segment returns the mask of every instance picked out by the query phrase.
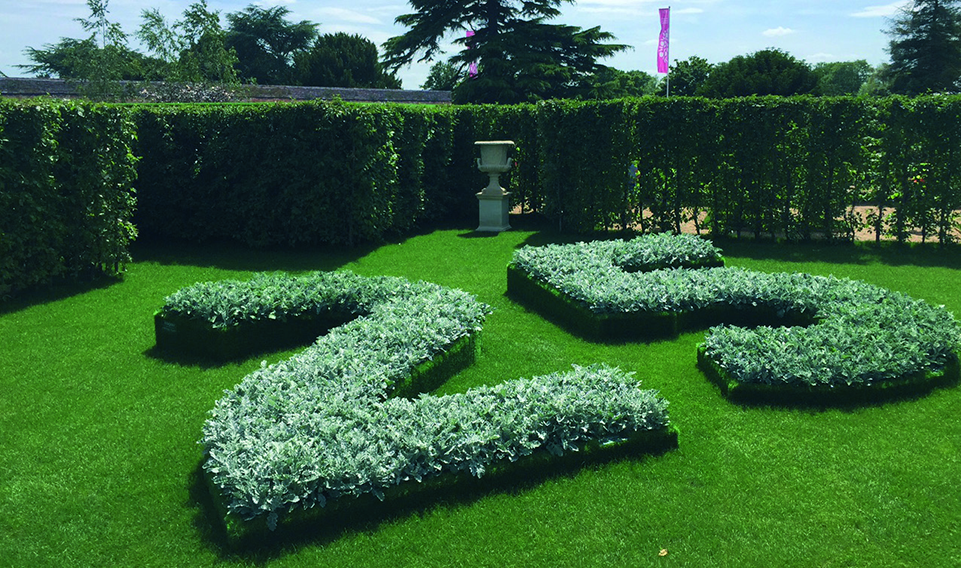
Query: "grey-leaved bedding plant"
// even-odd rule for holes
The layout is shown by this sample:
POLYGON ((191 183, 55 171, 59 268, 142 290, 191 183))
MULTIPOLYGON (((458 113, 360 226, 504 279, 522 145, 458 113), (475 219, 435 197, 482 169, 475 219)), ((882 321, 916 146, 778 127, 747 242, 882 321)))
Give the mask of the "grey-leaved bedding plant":
POLYGON ((392 486, 450 472, 466 471, 479 476, 498 461, 513 461, 540 449, 559 455, 585 441, 618 442, 640 433, 668 428, 667 402, 654 391, 641 389, 631 374, 604 366, 576 367, 570 372, 517 380, 440 397, 425 395, 412 399, 390 397, 392 390, 420 364, 439 356, 457 342, 478 333, 490 308, 463 291, 391 277, 364 278, 345 271, 293 277, 281 274, 258 275, 248 282, 229 281, 194 285, 170 296, 164 312, 198 318, 219 327, 339 308, 358 317, 334 329, 291 359, 255 370, 217 402, 203 428, 204 468, 229 512, 247 520, 264 516, 272 529, 281 515, 299 508, 323 506, 331 499, 368 493, 380 497, 392 486))
POLYGON ((514 255, 512 265, 599 315, 642 313, 688 313, 715 307, 747 309, 765 308, 778 315, 804 314, 816 320, 810 327, 760 327, 753 330, 727 325, 710 328, 704 341, 705 353, 738 383, 810 387, 866 385, 944 369, 961 347, 961 325, 947 309, 863 282, 799 273, 763 273, 740 268, 710 267, 691 270, 687 267, 708 266, 708 260, 720 258, 720 251, 707 241, 690 235, 655 235, 627 241, 596 242, 521 248, 514 255), (631 256, 642 260, 631 267, 624 262, 626 249, 646 251, 631 256))

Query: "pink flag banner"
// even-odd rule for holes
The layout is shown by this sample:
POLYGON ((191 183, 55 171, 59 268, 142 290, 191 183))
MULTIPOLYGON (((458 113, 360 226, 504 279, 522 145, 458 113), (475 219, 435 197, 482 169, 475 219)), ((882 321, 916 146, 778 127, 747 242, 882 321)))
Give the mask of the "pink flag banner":
MULTIPOLYGON (((476 61, 473 61, 469 64, 468 73, 469 78, 475 78, 478 74, 478 66, 476 61)), ((468 30, 466 33, 467 38, 473 37, 476 33, 472 30, 468 30)), ((467 48, 470 49, 470 47, 467 48)))
POLYGON ((670 32, 670 8, 659 9, 661 28, 659 38, 657 54, 657 72, 664 74, 669 73, 669 54, 670 32))

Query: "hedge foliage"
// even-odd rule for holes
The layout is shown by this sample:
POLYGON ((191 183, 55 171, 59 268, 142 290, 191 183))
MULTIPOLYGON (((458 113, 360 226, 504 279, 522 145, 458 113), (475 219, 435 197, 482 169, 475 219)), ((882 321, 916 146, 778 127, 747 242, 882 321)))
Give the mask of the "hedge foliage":
POLYGON ((328 243, 341 244, 375 241, 431 221, 477 217, 475 193, 485 186, 486 177, 476 169, 474 140, 511 135, 494 126, 495 119, 504 120, 512 113, 494 107, 446 108, 312 102, 297 104, 140 106, 133 112, 138 125, 138 153, 143 157, 140 168, 138 225, 145 234, 191 240, 234 239, 255 246, 328 243))
POLYGON ((360 317, 334 329, 292 359, 254 371, 217 402, 203 428, 204 467, 230 518, 263 519, 271 529, 288 512, 325 506, 329 501, 368 494, 382 498, 389 489, 446 473, 466 471, 479 477, 496 462, 512 462, 541 449, 558 455, 587 441, 607 443, 632 439, 636 434, 668 429, 667 404, 655 391, 643 391, 629 374, 606 367, 576 368, 571 372, 506 383, 441 397, 422 395, 414 399, 394 396, 424 364, 444 356, 460 342, 478 333, 489 308, 464 292, 394 277, 364 278, 345 271, 293 277, 263 274, 249 282, 200 283, 170 296, 162 312, 235 327, 271 317, 289 318, 329 310, 349 310, 360 317))
POLYGON ((486 185, 486 177, 477 170, 475 140, 512 138, 517 144, 514 170, 504 179, 514 205, 545 214, 566 230, 579 232, 628 227, 644 231, 678 231, 686 221, 714 234, 795 239, 847 239, 866 227, 879 238, 907 239, 913 233, 945 243, 955 240, 961 206, 961 95, 912 98, 859 98, 769 97, 720 100, 654 97, 600 102, 548 101, 535 105, 439 107, 349 104, 339 102, 106 106, 55 102, 2 103, 0 177, 5 218, 0 246, 5 269, 0 294, 51 278, 123 262, 132 232, 130 187, 137 168, 137 227, 146 235, 195 241, 230 239, 253 245, 349 244, 377 240, 434 222, 476 221, 476 192, 486 185), (62 228, 82 220, 83 230, 62 228))
POLYGON ((136 177, 136 162, 131 146, 135 137, 134 125, 128 113, 118 108, 79 102, 17 101, 0 99, 0 298, 53 280, 86 277, 99 272, 116 273, 129 258, 128 246, 136 233, 131 221, 135 203, 133 184, 136 177))
POLYGON ((878 237, 908 238, 913 231, 945 243, 953 240, 961 206, 960 97, 929 96, 910 99, 771 97, 713 100, 693 98, 649 98, 594 102, 548 101, 536 105, 431 107, 309 103, 304 104, 143 106, 134 111, 139 134, 141 208, 138 220, 145 233, 190 239, 231 238, 251 244, 348 243, 377 239, 433 220, 476 219, 476 193, 487 181, 476 169, 474 140, 508 138, 517 142, 516 165, 506 182, 514 204, 549 215, 564 229, 581 232, 630 226, 643 231, 678 231, 688 220, 716 234, 795 239, 850 239, 857 230, 868 228, 878 237))

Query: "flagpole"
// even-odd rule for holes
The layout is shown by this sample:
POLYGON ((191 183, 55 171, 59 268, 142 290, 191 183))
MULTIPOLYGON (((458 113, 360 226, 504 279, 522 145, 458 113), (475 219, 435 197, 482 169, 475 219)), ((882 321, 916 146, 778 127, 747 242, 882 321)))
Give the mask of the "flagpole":
MULTIPOLYGON (((669 48, 670 28, 668 28, 668 45, 667 54, 668 52, 667 61, 668 63, 666 79, 666 98, 669 98, 670 94, 670 65, 669 48)), ((670 12, 671 6, 669 4, 668 9, 668 15, 670 12)))
POLYGON ((666 74, 666 96, 670 97, 670 78, 669 55, 670 31, 670 5, 666 8, 659 9, 659 13, 661 28, 658 40, 658 51, 657 55, 658 73, 666 74))

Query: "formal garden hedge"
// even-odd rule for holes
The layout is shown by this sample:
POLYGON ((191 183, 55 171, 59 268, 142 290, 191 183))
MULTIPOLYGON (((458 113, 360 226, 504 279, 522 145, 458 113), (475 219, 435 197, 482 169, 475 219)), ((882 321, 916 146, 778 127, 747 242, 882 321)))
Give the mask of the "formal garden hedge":
POLYGON ((24 101, 0 100, 0 298, 53 280, 83 278, 103 272, 116 273, 129 258, 127 246, 136 233, 131 222, 135 203, 133 185, 136 178, 136 159, 132 153, 135 130, 129 113, 117 108, 80 102, 24 101))
POLYGON ((535 105, 428 107, 309 103, 293 105, 202 105, 138 107, 134 112, 139 134, 141 210, 138 219, 143 232, 191 239, 230 238, 256 245, 374 240, 431 221, 476 219, 475 193, 486 184, 476 167, 475 139, 511 139, 517 142, 516 163, 507 183, 514 204, 553 218, 562 229, 579 232, 628 227, 642 231, 678 231, 688 222, 714 234, 793 239, 850 239, 858 230, 870 230, 876 238, 906 239, 915 231, 925 240, 954 241, 961 204, 961 135, 956 127, 961 119, 961 97, 932 96, 909 99, 773 97, 714 100, 691 98, 650 98, 597 102, 549 101, 535 105))
POLYGON ((956 240, 961 202, 961 96, 931 96, 914 98, 859 98, 771 97, 722 100, 654 97, 600 102, 548 101, 536 105, 439 107, 348 104, 340 102, 112 106, 49 102, 4 102, 0 107, 2 206, 3 293, 92 267, 110 268, 124 260, 131 235, 132 183, 138 173, 136 226, 145 235, 199 241, 229 238, 252 246, 374 242, 437 221, 466 223, 476 219, 476 194, 487 182, 476 166, 476 139, 516 140, 515 167, 506 180, 513 203, 551 218, 563 229, 578 232, 623 228, 644 231, 679 231, 687 222, 711 234, 791 239, 851 239, 856 231, 870 230, 876 238, 956 240))

